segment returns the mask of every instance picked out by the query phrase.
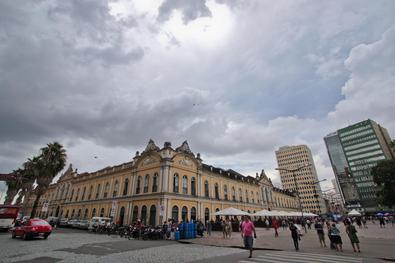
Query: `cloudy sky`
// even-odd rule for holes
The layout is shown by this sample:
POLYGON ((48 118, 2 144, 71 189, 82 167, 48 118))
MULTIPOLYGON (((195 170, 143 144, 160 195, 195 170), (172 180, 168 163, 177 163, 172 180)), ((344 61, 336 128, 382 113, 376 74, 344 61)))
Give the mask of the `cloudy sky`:
MULTIPOLYGON (((377 121, 395 136, 395 15, 395 1, 302 1, 173 0, 155 1, 58 0, 22 1, 4 0, 0 5, 0 172, 9 172, 18 167, 48 142, 59 141, 67 148, 68 159, 80 172, 91 171, 131 160, 137 150, 142 151, 151 137, 161 147, 165 141, 171 141, 174 148, 187 139, 193 152, 200 152, 205 163, 237 170, 247 175, 265 169, 275 184, 279 184, 274 151, 284 145, 307 144, 312 150, 320 179, 333 177, 323 139, 325 135, 347 125, 369 118, 377 121)), ((322 187, 329 188, 331 183, 327 182, 322 187)))

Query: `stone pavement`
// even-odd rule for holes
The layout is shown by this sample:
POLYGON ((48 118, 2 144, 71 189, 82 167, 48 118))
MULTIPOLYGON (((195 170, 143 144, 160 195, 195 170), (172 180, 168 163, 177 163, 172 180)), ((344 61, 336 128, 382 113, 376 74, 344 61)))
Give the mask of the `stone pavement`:
MULTIPOLYGON (((300 244, 300 252, 316 253, 343 256, 358 256, 366 258, 383 258, 395 260, 395 228, 389 225, 385 228, 381 228, 376 224, 368 224, 368 228, 357 229, 360 241, 361 253, 354 253, 349 239, 345 231, 343 224, 339 224, 342 235, 343 247, 343 252, 338 252, 329 248, 329 239, 326 237, 327 248, 321 248, 318 239, 316 232, 313 227, 306 235, 302 230, 303 235, 300 244)), ((291 237, 290 230, 279 229, 279 237, 275 238, 273 229, 257 228, 257 238, 255 241, 254 246, 256 249, 294 251, 293 243, 291 237)), ((224 239, 221 232, 213 232, 211 236, 186 241, 191 243, 225 247, 241 247, 243 243, 239 232, 233 232, 231 239, 224 239)))

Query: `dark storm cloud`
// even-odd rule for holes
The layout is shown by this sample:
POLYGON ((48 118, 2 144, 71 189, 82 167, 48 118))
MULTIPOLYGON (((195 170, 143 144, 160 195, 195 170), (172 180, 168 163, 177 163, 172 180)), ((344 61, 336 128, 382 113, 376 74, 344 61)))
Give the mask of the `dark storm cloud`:
POLYGON ((206 0, 195 0, 191 1, 177 0, 165 0, 159 8, 158 18, 157 16, 158 21, 163 22, 169 20, 174 10, 180 10, 182 13, 182 17, 184 24, 188 24, 189 22, 194 20, 200 17, 209 17, 212 15, 210 9, 206 5, 206 0))

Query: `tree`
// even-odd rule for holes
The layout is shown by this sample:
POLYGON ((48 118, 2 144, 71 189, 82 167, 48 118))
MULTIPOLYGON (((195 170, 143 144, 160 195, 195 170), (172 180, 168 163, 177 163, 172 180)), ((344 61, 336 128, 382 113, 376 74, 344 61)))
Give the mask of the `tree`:
POLYGON ((31 165, 32 165, 31 169, 35 176, 37 186, 35 190, 36 198, 34 202, 31 214, 31 218, 35 217, 36 212, 39 200, 48 188, 50 184, 56 175, 65 167, 66 161, 66 152, 62 145, 56 142, 47 144, 47 146, 41 149, 41 154, 37 158, 33 158, 31 165))
POLYGON ((373 175, 373 181, 377 184, 379 188, 377 192, 377 195, 381 203, 391 208, 392 208, 395 203, 395 159, 389 160, 383 160, 378 162, 376 166, 372 168, 371 174, 373 175))

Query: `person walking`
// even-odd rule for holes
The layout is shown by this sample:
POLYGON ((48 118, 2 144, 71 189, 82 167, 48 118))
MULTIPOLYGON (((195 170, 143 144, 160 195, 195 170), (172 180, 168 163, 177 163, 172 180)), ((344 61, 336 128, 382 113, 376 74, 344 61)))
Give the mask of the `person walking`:
POLYGON ((278 221, 275 217, 272 221, 272 225, 274 229, 275 233, 275 237, 278 237, 279 235, 278 233, 279 223, 278 221))
POLYGON ((336 247, 333 241, 333 239, 331 233, 331 226, 329 221, 327 221, 326 224, 327 229, 328 233, 328 237, 330 241, 330 248, 332 249, 336 249, 336 247))
POLYGON ((322 247, 326 247, 324 232, 323 226, 321 222, 318 220, 317 220, 314 226, 317 232, 318 238, 319 238, 320 246, 322 247))
POLYGON ((383 216, 380 216, 379 219, 380 224, 380 228, 385 228, 385 221, 383 216))
POLYGON ((331 227, 331 235, 332 241, 336 247, 336 250, 342 252, 342 240, 340 234, 340 230, 337 228, 335 223, 333 223, 331 227))
POLYGON ((241 223, 241 235, 243 239, 245 248, 248 249, 249 249, 250 253, 248 258, 252 258, 253 244, 253 237, 256 238, 256 233, 254 225, 249 216, 244 216, 244 222, 241 223), (252 236, 252 233, 254 233, 254 236, 252 236))
POLYGON ((298 230, 298 229, 293 222, 290 222, 289 225, 290 225, 289 228, 291 232, 291 237, 292 237, 295 249, 295 250, 299 250, 299 242, 300 236, 298 230))
POLYGON ((347 233, 352 245, 354 252, 356 252, 356 248, 354 247, 357 247, 359 253, 360 251, 361 253, 359 245, 359 240, 356 233, 357 233, 357 231, 354 225, 353 226, 349 220, 344 221, 346 228, 346 233, 347 233))

